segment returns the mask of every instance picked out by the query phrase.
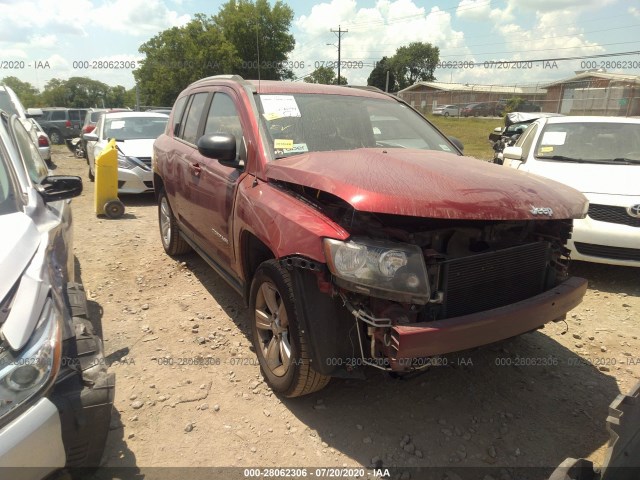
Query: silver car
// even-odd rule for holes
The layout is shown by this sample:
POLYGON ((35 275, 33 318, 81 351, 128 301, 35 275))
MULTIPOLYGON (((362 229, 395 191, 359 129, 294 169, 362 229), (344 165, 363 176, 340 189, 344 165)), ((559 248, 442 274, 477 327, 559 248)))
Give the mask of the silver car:
POLYGON ((74 259, 72 243, 72 223, 69 199, 82 193, 82 182, 79 177, 51 175, 18 116, 0 113, 0 230, 0 328, 0 470, 2 478, 38 480, 61 467, 98 467, 109 429, 114 393, 114 375, 108 373, 101 340, 88 314, 84 290, 74 277, 74 259))

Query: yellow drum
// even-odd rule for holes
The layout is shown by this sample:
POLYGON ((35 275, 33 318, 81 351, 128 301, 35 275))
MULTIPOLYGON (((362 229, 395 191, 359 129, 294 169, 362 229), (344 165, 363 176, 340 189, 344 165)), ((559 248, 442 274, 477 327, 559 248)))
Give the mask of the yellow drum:
POLYGON ((95 159, 95 203, 94 201, 96 215, 105 215, 110 218, 116 219, 121 217, 124 213, 125 209, 124 205, 118 198, 118 153, 115 140, 113 138, 95 159))

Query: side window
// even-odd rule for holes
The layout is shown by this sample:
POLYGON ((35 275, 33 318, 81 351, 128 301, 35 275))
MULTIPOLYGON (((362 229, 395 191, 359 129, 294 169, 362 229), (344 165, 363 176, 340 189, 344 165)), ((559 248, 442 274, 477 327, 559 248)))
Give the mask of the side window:
POLYGON ((18 118, 14 118, 12 125, 17 141, 17 145, 29 176, 34 184, 39 184, 48 174, 48 168, 40 155, 38 150, 32 141, 29 135, 18 118))
POLYGON ((80 121, 81 116, 81 112, 76 110, 70 110, 69 112, 69 116, 70 120, 75 122, 80 121))
POLYGON ((231 97, 224 93, 216 93, 211 104, 208 114, 204 134, 225 133, 234 135, 236 140, 236 155, 239 160, 244 160, 246 156, 245 153, 242 128, 238 112, 231 97))
POLYGON ((50 120, 54 121, 57 120, 64 120, 66 119, 66 115, 64 110, 55 110, 57 111, 52 111, 50 120))
POLYGON ((538 127, 539 125, 535 124, 528 128, 523 136, 519 138, 515 145, 521 147, 523 152, 523 161, 526 161, 532 146, 538 127))
POLYGON ((196 144, 198 133, 198 129, 205 104, 209 93, 203 92, 193 95, 188 112, 186 116, 186 120, 184 122, 184 128, 181 137, 186 141, 192 144, 196 144))
POLYGON ((176 133, 176 127, 180 122, 183 115, 184 110, 188 96, 183 96, 176 101, 173 108, 173 116, 171 126, 171 132, 176 133))

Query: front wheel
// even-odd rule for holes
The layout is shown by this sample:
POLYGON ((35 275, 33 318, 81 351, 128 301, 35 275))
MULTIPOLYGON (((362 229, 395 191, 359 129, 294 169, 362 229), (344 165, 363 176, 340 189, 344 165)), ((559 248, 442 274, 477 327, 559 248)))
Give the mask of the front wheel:
POLYGON ((311 360, 305 334, 300 328, 295 307, 293 286, 289 272, 275 260, 270 260, 261 264, 252 281, 250 296, 250 310, 252 317, 251 323, 253 344, 259 361, 263 377, 272 390, 287 397, 296 397, 312 393, 323 388, 328 384, 330 377, 318 373, 311 368, 311 360))

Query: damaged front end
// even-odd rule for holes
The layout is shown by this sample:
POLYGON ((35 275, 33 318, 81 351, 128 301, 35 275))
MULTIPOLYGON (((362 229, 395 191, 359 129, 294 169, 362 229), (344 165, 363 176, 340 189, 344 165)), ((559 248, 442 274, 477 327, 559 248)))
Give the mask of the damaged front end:
MULTIPOLYGON (((351 321, 351 328, 342 332, 337 324, 323 332, 313 331, 313 317, 308 324, 313 342, 328 333, 346 344, 331 353, 344 358, 333 362, 349 370, 361 365, 399 372, 406 372, 427 367, 432 364, 430 358, 487 344, 540 328, 547 322, 563 319, 566 313, 580 302, 586 290, 586 281, 568 276, 569 251, 565 246, 571 234, 572 219, 563 219, 483 220, 442 219, 360 212, 339 198, 325 192, 288 184, 280 186, 317 208, 351 234, 347 242, 324 238, 324 249, 328 269, 315 271, 320 291, 328 292, 351 321)), ((319 308, 308 312, 306 316, 336 316, 319 308)), ((332 362, 321 357, 317 362, 332 362)), ((320 305, 319 298, 312 305, 320 305)))

